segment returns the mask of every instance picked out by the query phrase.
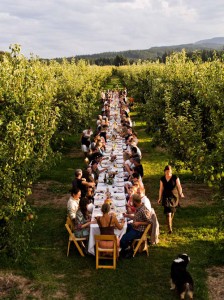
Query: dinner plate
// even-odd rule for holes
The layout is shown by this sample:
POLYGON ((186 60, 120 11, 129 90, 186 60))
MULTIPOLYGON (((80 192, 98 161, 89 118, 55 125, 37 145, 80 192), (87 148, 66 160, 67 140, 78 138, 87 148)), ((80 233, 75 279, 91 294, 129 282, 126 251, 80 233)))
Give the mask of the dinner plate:
POLYGON ((97 181, 99 182, 97 183, 104 183, 104 180, 102 179, 97 181))
POLYGON ((98 200, 101 200, 105 198, 105 195, 101 194, 100 195, 96 195, 95 194, 94 199, 98 200))
POLYGON ((122 182, 124 182, 124 179, 122 178, 117 178, 116 181, 117 183, 122 182))
POLYGON ((123 166, 123 164, 119 164, 118 162, 117 167, 118 168, 122 168, 123 166))
POLYGON ((123 195, 117 195, 114 197, 116 201, 117 200, 125 200, 124 197, 125 199, 125 195, 121 194, 123 195))
POLYGON ((124 185, 124 181, 120 182, 117 182, 116 185, 118 187, 123 187, 124 185))
POLYGON ((121 172, 115 176, 118 178, 123 178, 124 177, 123 172, 121 172))
MULTIPOLYGON (((126 213, 126 207, 124 206, 122 207, 118 207, 116 210, 117 214, 121 214, 126 213)), ((122 218, 123 218, 123 214, 122 216, 119 217, 122 218)))

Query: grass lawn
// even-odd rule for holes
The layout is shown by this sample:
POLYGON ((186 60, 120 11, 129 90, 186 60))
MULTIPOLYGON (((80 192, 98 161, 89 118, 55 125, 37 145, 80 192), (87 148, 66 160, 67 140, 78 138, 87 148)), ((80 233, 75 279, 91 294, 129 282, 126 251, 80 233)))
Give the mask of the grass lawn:
POLYGON ((66 256, 68 237, 64 224, 66 219, 66 206, 69 193, 68 193, 75 168, 84 166, 83 156, 78 146, 77 137, 74 137, 74 146, 70 141, 70 145, 56 166, 49 171, 42 174, 38 184, 34 188, 34 192, 30 199, 30 203, 34 206, 38 218, 32 236, 32 243, 30 256, 21 264, 13 264, 0 257, 1 270, 0 275, 0 299, 93 299, 130 299, 171 300, 179 299, 176 293, 169 290, 169 278, 171 261, 180 253, 187 253, 192 258, 188 268, 195 282, 195 299, 202 300, 209 299, 209 288, 207 282, 208 275, 207 271, 210 267, 223 265, 224 261, 223 248, 223 235, 217 235, 217 216, 220 210, 220 206, 212 200, 211 192, 205 185, 194 182, 189 172, 183 172, 179 174, 185 196, 181 207, 177 212, 174 219, 174 233, 168 236, 162 207, 157 204, 159 184, 159 180, 163 173, 164 166, 168 163, 169 157, 164 149, 151 147, 151 139, 145 132, 145 123, 140 120, 137 113, 131 115, 135 121, 135 128, 139 138, 139 146, 143 153, 144 182, 148 196, 156 212, 160 225, 160 243, 149 247, 149 258, 144 253, 138 254, 132 259, 119 259, 116 270, 95 270, 95 257, 89 256, 82 258, 72 244, 69 257, 66 256), (7 281, 2 278, 11 280, 11 286, 7 288, 7 281))

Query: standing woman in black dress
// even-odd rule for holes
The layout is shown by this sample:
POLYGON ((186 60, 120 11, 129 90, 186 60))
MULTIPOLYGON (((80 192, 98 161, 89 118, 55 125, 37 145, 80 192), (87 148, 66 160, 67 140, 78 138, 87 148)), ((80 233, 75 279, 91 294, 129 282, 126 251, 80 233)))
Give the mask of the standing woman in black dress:
POLYGON ((168 227, 168 233, 172 233, 172 221, 176 210, 176 206, 177 206, 179 201, 179 197, 183 198, 184 196, 179 178, 175 175, 172 174, 172 169, 170 165, 167 165, 164 169, 164 176, 161 177, 160 182, 159 197, 158 202, 159 204, 162 200, 162 206, 164 206, 164 214, 166 215, 166 219, 168 227))

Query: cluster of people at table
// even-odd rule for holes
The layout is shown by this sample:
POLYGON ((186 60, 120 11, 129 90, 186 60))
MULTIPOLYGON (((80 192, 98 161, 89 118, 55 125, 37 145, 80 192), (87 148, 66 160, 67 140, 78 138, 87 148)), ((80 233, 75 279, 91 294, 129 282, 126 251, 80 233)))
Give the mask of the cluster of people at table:
MULTIPOLYGON (((110 112, 110 104, 114 97, 119 97, 120 126, 117 127, 117 132, 125 141, 125 149, 123 153, 124 161, 123 165, 125 177, 125 185, 124 185, 127 201, 126 205, 127 213, 124 213, 124 217, 133 221, 127 225, 127 230, 120 240, 117 244, 121 249, 120 254, 125 257, 132 257, 132 251, 131 242, 135 239, 140 237, 149 223, 156 227, 154 230, 155 237, 152 243, 157 243, 158 239, 159 225, 154 211, 151 207, 150 201, 145 194, 145 190, 143 182, 144 172, 141 162, 142 154, 138 146, 138 138, 132 126, 130 115, 130 111, 126 89, 122 91, 109 91, 106 93, 102 93, 102 114, 97 117, 96 128, 95 134, 90 127, 82 132, 81 142, 81 146, 87 165, 84 170, 80 169, 75 169, 75 177, 72 183, 71 195, 68 201, 67 206, 68 213, 74 225, 74 234, 78 237, 88 237, 90 225, 97 222, 99 226, 101 234, 114 234, 114 228, 122 229, 125 221, 119 222, 114 214, 110 213, 110 203, 104 203, 101 208, 103 215, 91 221, 91 216, 94 206, 94 192, 98 183, 99 174, 107 170, 107 167, 103 167, 102 163, 105 158, 104 154, 106 150, 107 136, 107 131, 109 126, 110 112), (154 213, 154 220, 152 217, 152 210, 154 213)), ((106 241, 104 246, 102 243, 101 247, 110 247, 106 241)), ((111 160, 116 159, 112 152, 111 154, 111 160)), ((115 122, 119 116, 115 114, 114 118, 115 122)))

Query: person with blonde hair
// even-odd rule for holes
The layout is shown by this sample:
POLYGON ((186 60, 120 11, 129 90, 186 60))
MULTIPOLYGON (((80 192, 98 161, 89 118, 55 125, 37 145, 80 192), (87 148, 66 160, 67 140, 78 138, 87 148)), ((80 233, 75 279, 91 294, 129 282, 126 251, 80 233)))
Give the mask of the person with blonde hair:
MULTIPOLYGON (((100 216, 96 217, 96 219, 100 229, 100 233, 103 235, 114 235, 114 229, 117 228, 120 230, 123 228, 124 224, 124 218, 121 222, 121 225, 118 221, 115 215, 113 214, 109 214, 110 212, 110 204, 108 203, 104 203, 101 208, 101 210, 103 214, 103 216, 100 216)), ((113 248, 113 242, 111 241, 100 241, 99 246, 102 248, 113 248)), ((119 255, 119 246, 120 244, 119 239, 117 236, 117 258, 119 255)))

